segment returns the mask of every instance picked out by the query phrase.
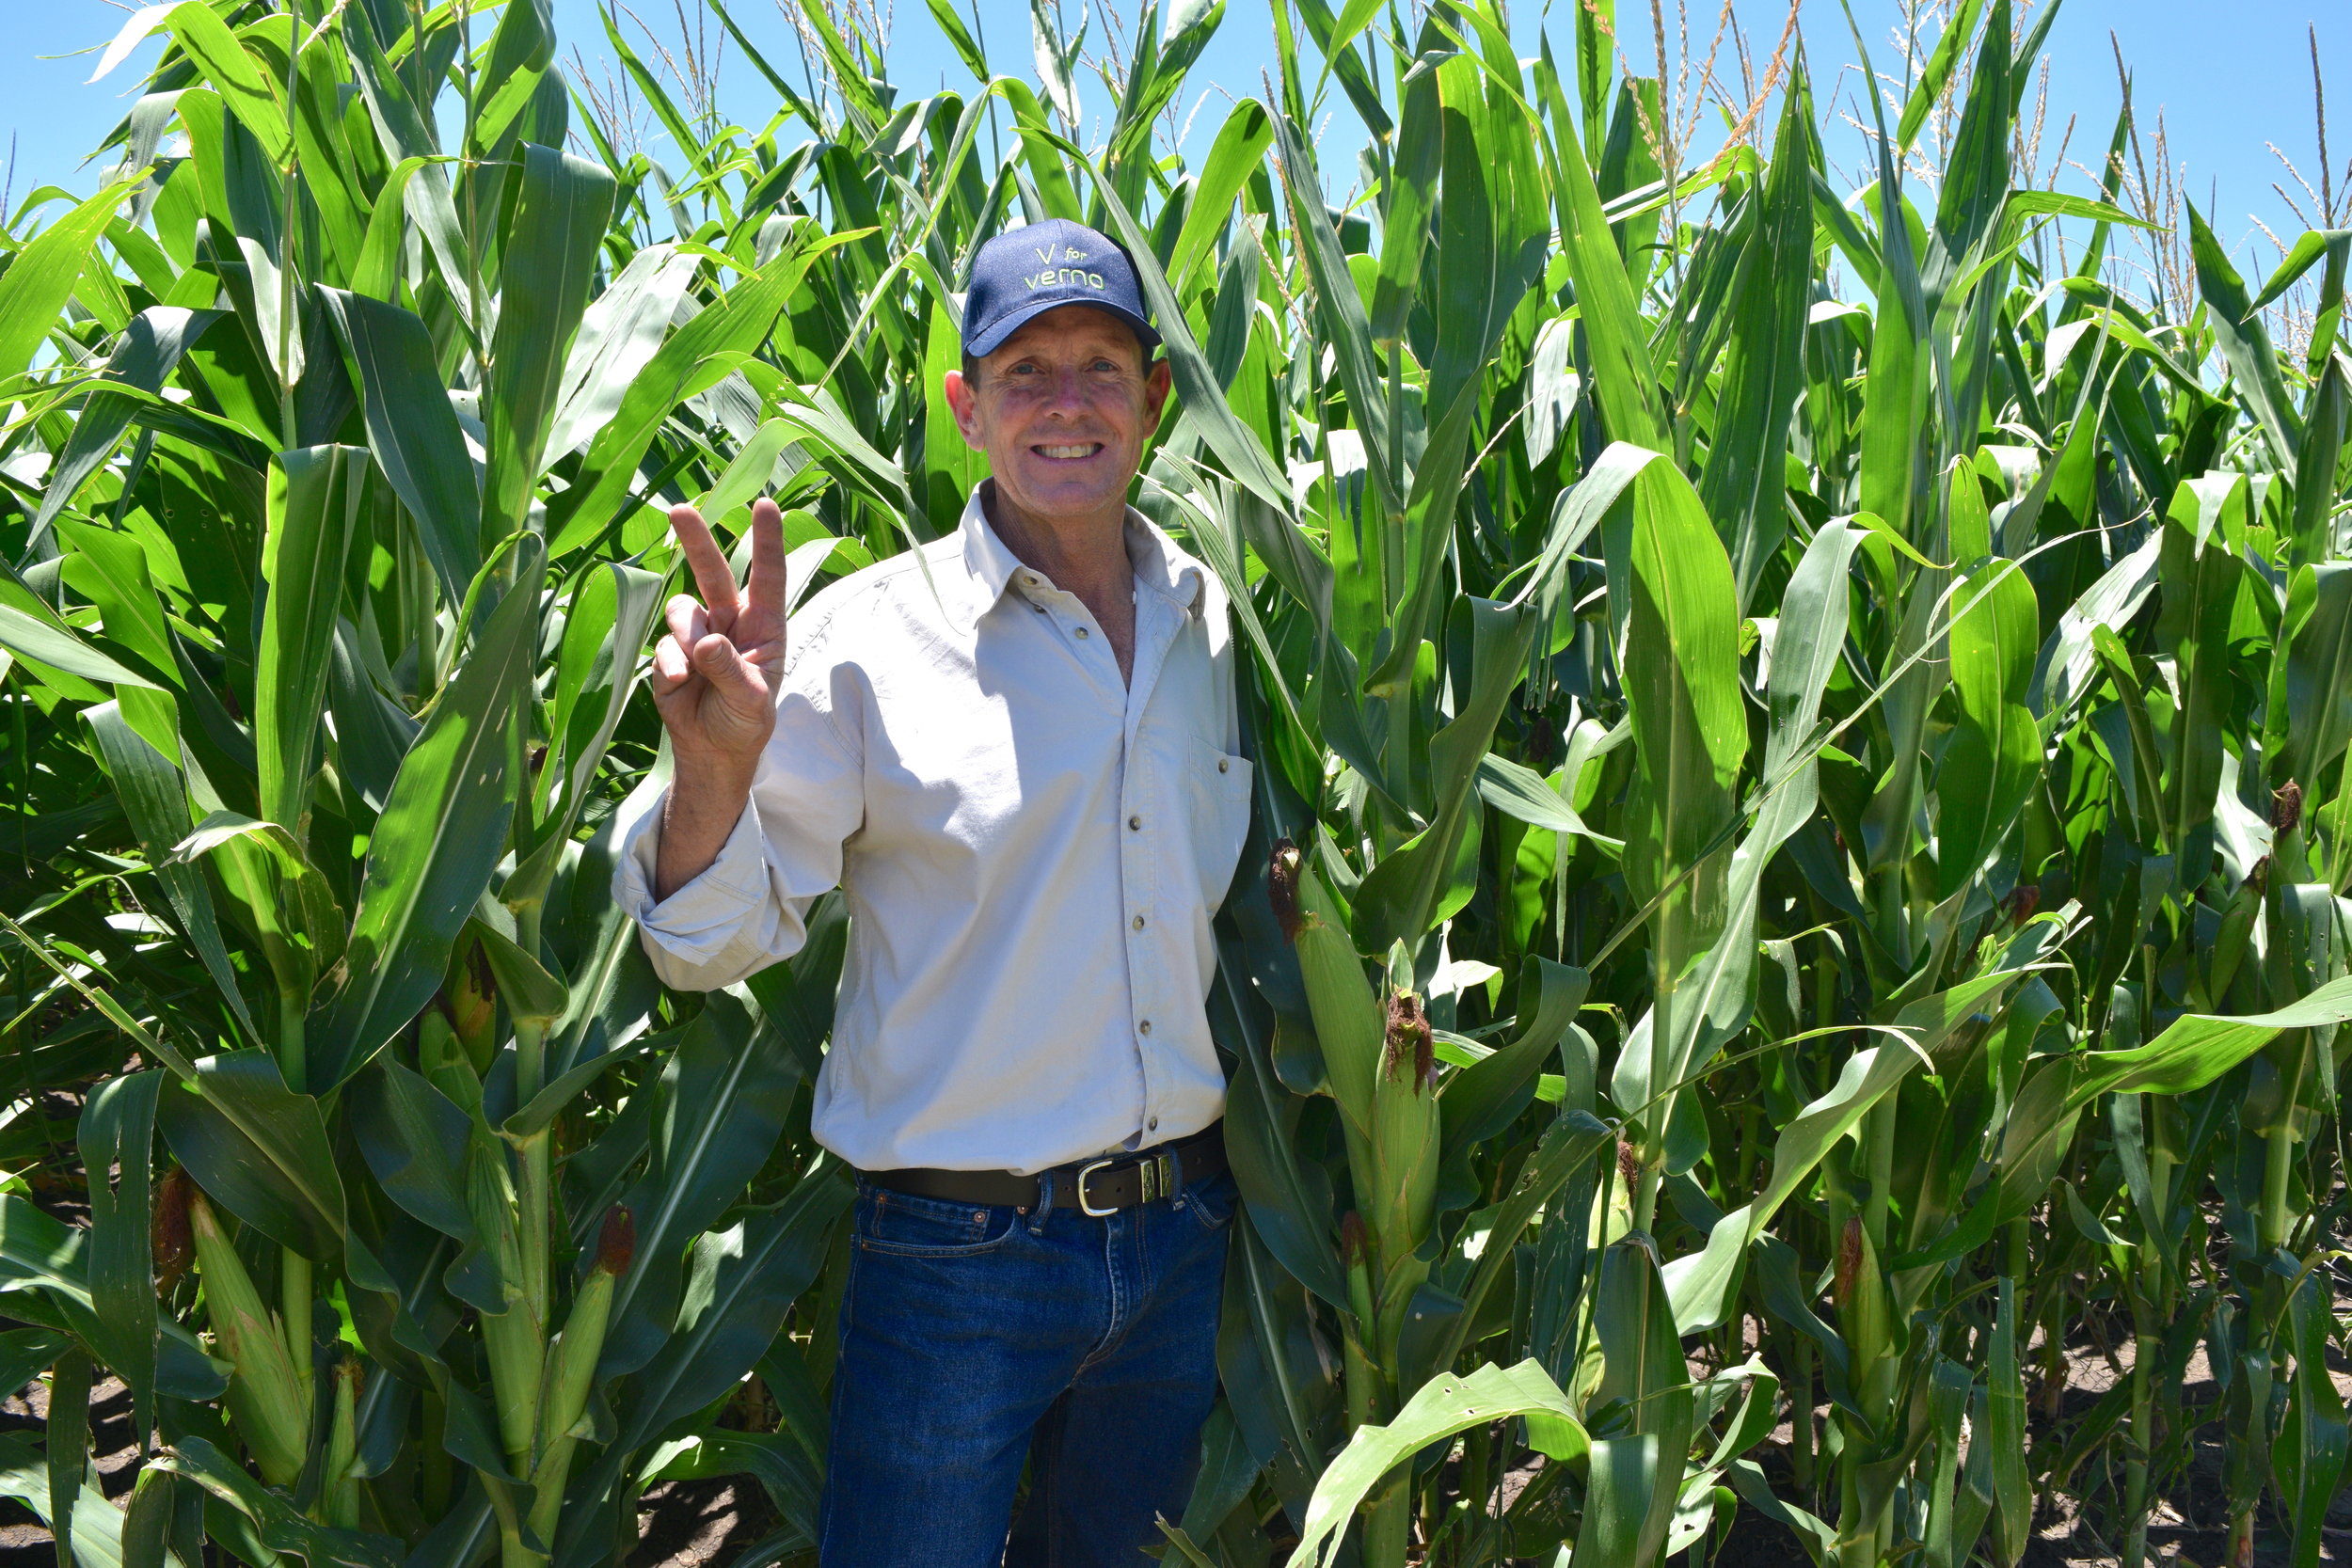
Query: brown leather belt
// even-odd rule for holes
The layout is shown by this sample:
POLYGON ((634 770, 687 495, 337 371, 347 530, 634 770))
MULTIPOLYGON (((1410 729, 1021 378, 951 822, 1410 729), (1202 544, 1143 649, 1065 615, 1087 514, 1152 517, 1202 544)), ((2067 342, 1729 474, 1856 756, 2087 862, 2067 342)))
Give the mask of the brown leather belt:
POLYGON ((1187 1138, 1137 1153, 1072 1163, 1031 1177, 998 1171, 958 1171, 920 1168, 862 1172, 866 1181, 894 1191, 977 1206, 1029 1208, 1045 1203, 1099 1216, 1175 1196, 1187 1184, 1228 1169, 1220 1121, 1187 1138))

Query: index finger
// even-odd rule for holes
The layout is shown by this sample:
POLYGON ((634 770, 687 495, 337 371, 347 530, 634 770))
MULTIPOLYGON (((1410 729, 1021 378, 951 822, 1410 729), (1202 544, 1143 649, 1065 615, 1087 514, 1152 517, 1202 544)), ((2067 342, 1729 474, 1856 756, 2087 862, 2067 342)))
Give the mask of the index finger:
POLYGON ((673 508, 669 515, 673 531, 692 573, 707 609, 715 615, 723 615, 730 620, 739 608, 738 591, 731 567, 708 527, 696 509, 687 504, 673 508))
POLYGON ((763 497, 754 501, 751 514, 752 555, 746 589, 748 608, 754 613, 765 611, 774 614, 780 622, 787 610, 786 557, 780 510, 772 499, 763 497))

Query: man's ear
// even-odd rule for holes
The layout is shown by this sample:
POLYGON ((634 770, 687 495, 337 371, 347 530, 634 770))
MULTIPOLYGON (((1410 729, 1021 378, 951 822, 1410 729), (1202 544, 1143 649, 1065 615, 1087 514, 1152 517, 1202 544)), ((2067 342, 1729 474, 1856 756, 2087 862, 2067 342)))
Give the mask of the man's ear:
POLYGON ((958 429, 968 447, 975 451, 984 451, 978 428, 977 390, 966 379, 960 368, 945 372, 941 389, 948 403, 958 429))
POLYGON ((1147 370, 1146 384, 1146 411, 1149 423, 1156 428, 1171 388, 1171 370, 1168 360, 1163 357, 1153 361, 1147 370))

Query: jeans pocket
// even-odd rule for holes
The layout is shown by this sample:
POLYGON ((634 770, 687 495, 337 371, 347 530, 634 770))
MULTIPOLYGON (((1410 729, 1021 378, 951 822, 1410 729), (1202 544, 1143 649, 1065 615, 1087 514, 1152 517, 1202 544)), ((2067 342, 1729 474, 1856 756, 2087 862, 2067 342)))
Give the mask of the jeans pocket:
POLYGON ((1187 1185, 1184 1193, 1184 1207, 1206 1231, 1219 1231, 1229 1226, 1239 1202, 1238 1186, 1229 1170, 1200 1180, 1187 1185))
POLYGON ((1015 1229, 1019 1216, 1014 1209, 955 1202, 871 1187, 857 1201, 855 1230, 858 1246, 870 1253, 916 1258, 958 1257, 982 1253, 1001 1244, 1015 1229))

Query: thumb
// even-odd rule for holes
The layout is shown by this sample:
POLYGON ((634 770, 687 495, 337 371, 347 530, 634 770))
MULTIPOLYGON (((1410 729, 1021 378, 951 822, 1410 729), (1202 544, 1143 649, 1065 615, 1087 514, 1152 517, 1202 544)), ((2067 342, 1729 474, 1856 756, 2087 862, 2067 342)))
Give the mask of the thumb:
POLYGON ((693 648, 693 668, 733 706, 751 710, 766 704, 770 694, 766 681, 726 636, 714 633, 702 638, 693 648))

